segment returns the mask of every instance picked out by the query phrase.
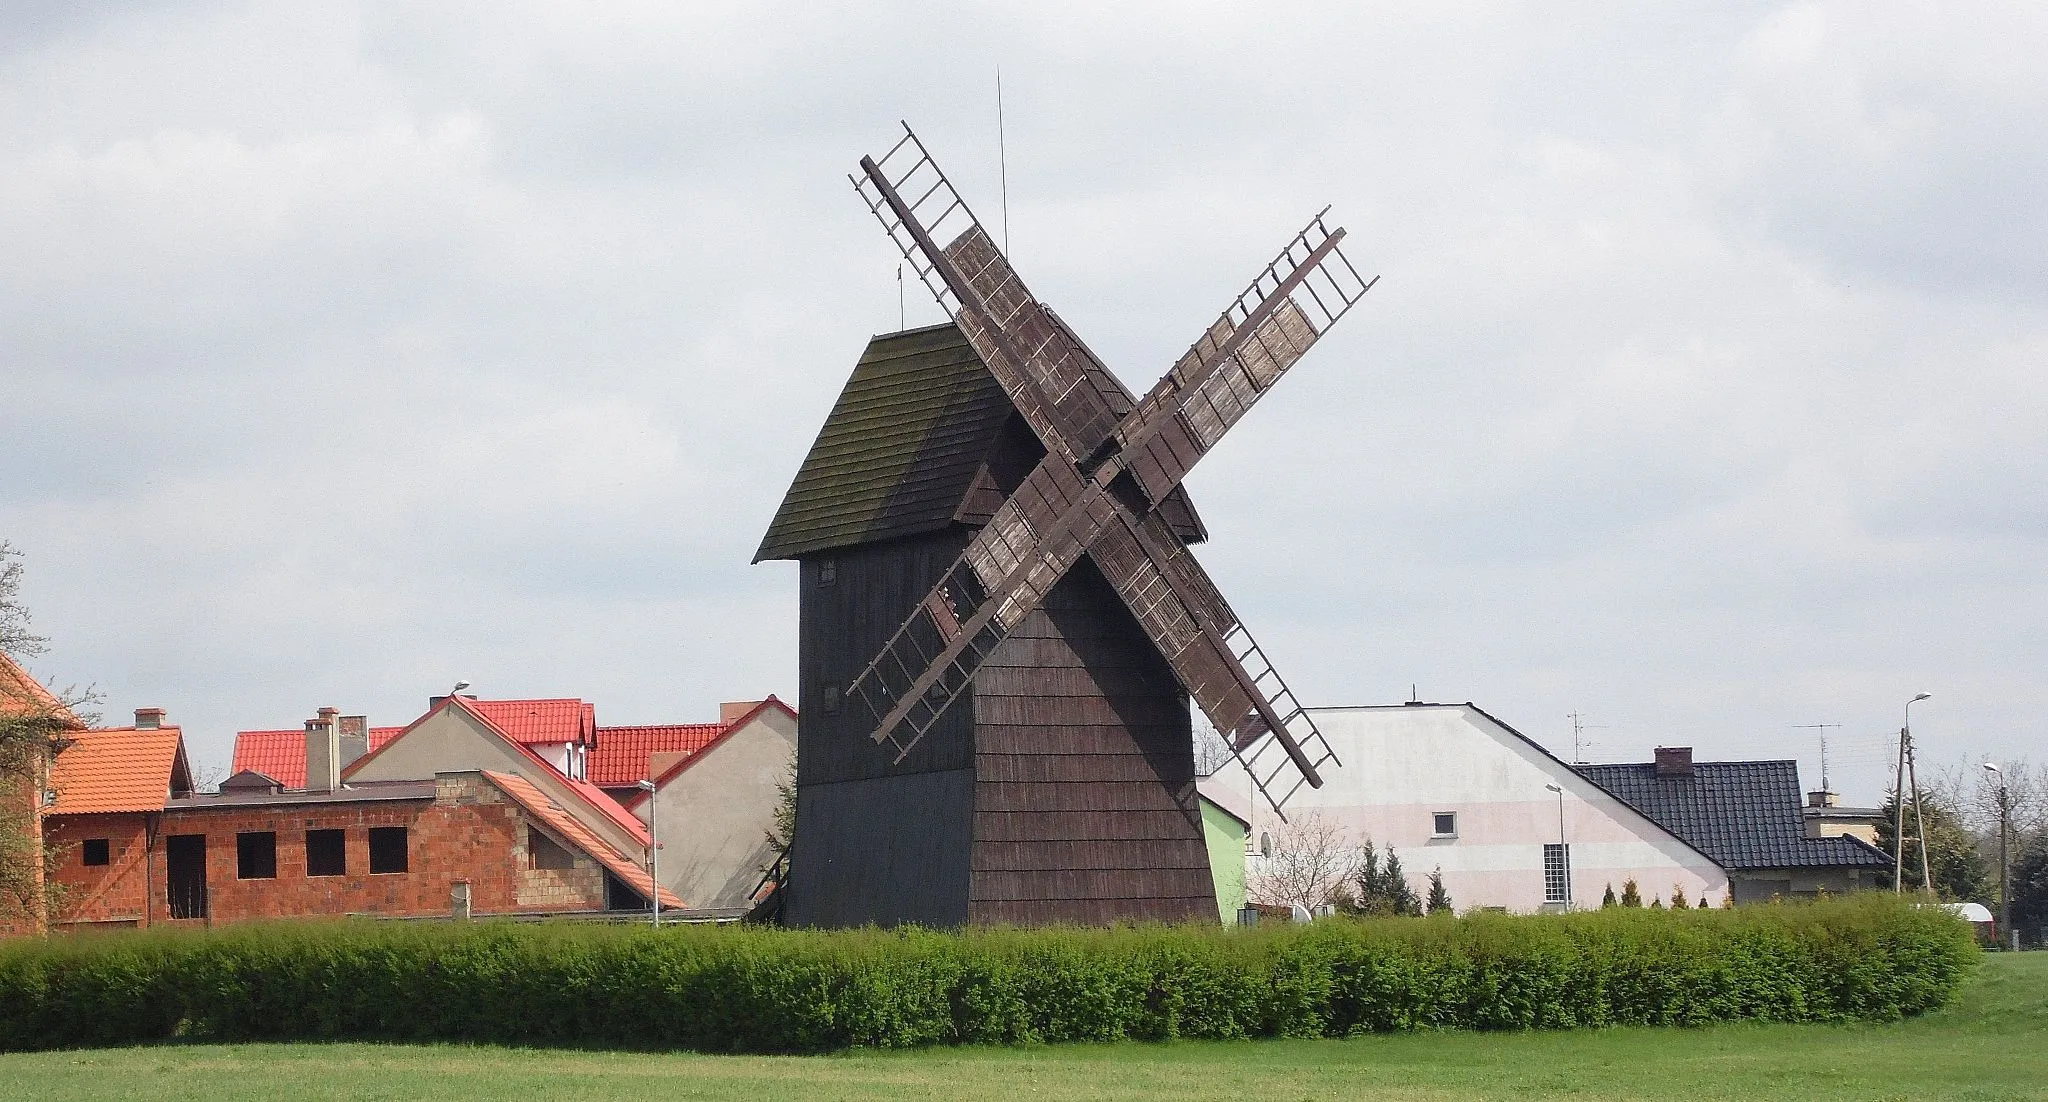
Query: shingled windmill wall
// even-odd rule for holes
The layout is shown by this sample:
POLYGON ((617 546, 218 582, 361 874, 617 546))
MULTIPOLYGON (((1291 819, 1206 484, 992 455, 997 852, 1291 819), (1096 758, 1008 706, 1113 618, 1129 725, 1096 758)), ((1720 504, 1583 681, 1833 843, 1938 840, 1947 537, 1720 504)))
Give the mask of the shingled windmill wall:
MULTIPOLYGON (((950 325, 875 338, 864 354, 772 524, 758 558, 797 558, 800 568, 798 820, 784 915, 796 925, 1102 922, 1130 919, 1215 919, 1214 897, 1195 793, 1188 700, 1159 655, 1101 576, 1084 561, 1012 635, 933 731, 901 762, 871 741, 873 717, 841 695, 958 554, 970 533, 1041 453, 963 339, 950 325)), ((1169 515, 1187 539, 1200 539, 1200 524, 1183 498, 1175 498, 1169 515)))

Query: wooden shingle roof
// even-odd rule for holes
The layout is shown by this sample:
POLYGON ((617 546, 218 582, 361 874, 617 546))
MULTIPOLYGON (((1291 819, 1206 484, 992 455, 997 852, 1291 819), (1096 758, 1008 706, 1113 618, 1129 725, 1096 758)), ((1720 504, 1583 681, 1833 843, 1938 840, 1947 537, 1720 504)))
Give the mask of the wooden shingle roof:
MULTIPOLYGON (((1004 393, 955 325, 949 323, 874 337, 859 360, 768 528, 754 561, 797 558, 828 550, 924 534, 956 524, 984 524, 993 505, 992 484, 1005 479, 1003 451, 1021 446, 1042 454, 1004 393)), ((1184 493, 1178 490, 1161 506, 1167 520, 1187 543, 1199 542, 1206 534, 1184 493)), ((1092 374, 1115 410, 1129 410, 1133 400, 1114 375, 1097 363, 1092 374)))

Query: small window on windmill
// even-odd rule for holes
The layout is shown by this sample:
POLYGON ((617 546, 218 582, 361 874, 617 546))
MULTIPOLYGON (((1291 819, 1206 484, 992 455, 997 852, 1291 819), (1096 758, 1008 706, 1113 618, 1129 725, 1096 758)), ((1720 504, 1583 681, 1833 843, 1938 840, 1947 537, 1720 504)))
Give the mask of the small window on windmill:
POLYGON ((836 581, 836 561, 828 558, 820 560, 817 565, 816 584, 821 588, 833 585, 836 581))
POLYGON ((836 713, 839 709, 842 693, 840 684, 835 681, 828 681, 821 688, 821 710, 828 714, 836 713))

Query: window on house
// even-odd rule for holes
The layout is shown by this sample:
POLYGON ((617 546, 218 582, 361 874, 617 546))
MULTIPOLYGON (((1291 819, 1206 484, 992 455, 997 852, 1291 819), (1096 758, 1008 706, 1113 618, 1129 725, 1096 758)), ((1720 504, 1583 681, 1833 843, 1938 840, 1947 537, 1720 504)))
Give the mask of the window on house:
POLYGON ((347 874, 345 832, 339 829, 323 829, 306 831, 306 860, 308 876, 338 876, 347 874))
POLYGON ((85 839, 82 848, 82 861, 85 866, 105 866, 110 864, 110 839, 85 839))
POLYGON ((1545 903, 1568 904, 1570 900, 1569 891, 1570 871, 1568 845, 1560 844, 1545 844, 1544 852, 1545 903))
POLYGON ((372 874, 405 873, 409 870, 407 827, 373 827, 368 830, 369 870, 372 874))
POLYGON ((574 858, 570 851, 539 830, 528 826, 528 845, 529 869, 567 870, 574 867, 574 858))
POLYGON ((272 879, 276 877, 276 836, 273 831, 241 832, 237 834, 237 878, 242 880, 261 879, 272 879))
POLYGON ((1457 833, 1455 812, 1438 812, 1433 814, 1433 837, 1455 837, 1457 833))

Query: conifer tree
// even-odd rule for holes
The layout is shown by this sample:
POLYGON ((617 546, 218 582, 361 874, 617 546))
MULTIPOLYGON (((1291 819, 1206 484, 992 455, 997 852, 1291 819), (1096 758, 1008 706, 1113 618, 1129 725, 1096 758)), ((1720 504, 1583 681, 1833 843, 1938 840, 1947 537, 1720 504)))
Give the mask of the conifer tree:
POLYGON ((1429 891, 1426 903, 1427 913, 1433 914, 1452 910, 1452 901, 1444 885, 1440 866, 1429 875, 1429 891))
POLYGON ((1625 880, 1621 897, 1619 902, 1622 907, 1639 907, 1643 906, 1637 882, 1632 878, 1625 880))
POLYGON ((1674 884, 1674 891, 1671 904, 1672 909, 1690 909, 1690 903, 1685 894, 1681 885, 1674 884))
POLYGON ((1660 897, 1653 897, 1648 909, 1663 910, 1664 905, 1660 897))
POLYGON ((1618 904, 1617 897, 1612 883, 1608 882, 1602 899, 1601 906, 1603 909, 1616 907, 1618 904))
POLYGON ((1709 909, 1709 905, 1706 897, 1706 893, 1702 892, 1697 901, 1696 909, 1709 909))

